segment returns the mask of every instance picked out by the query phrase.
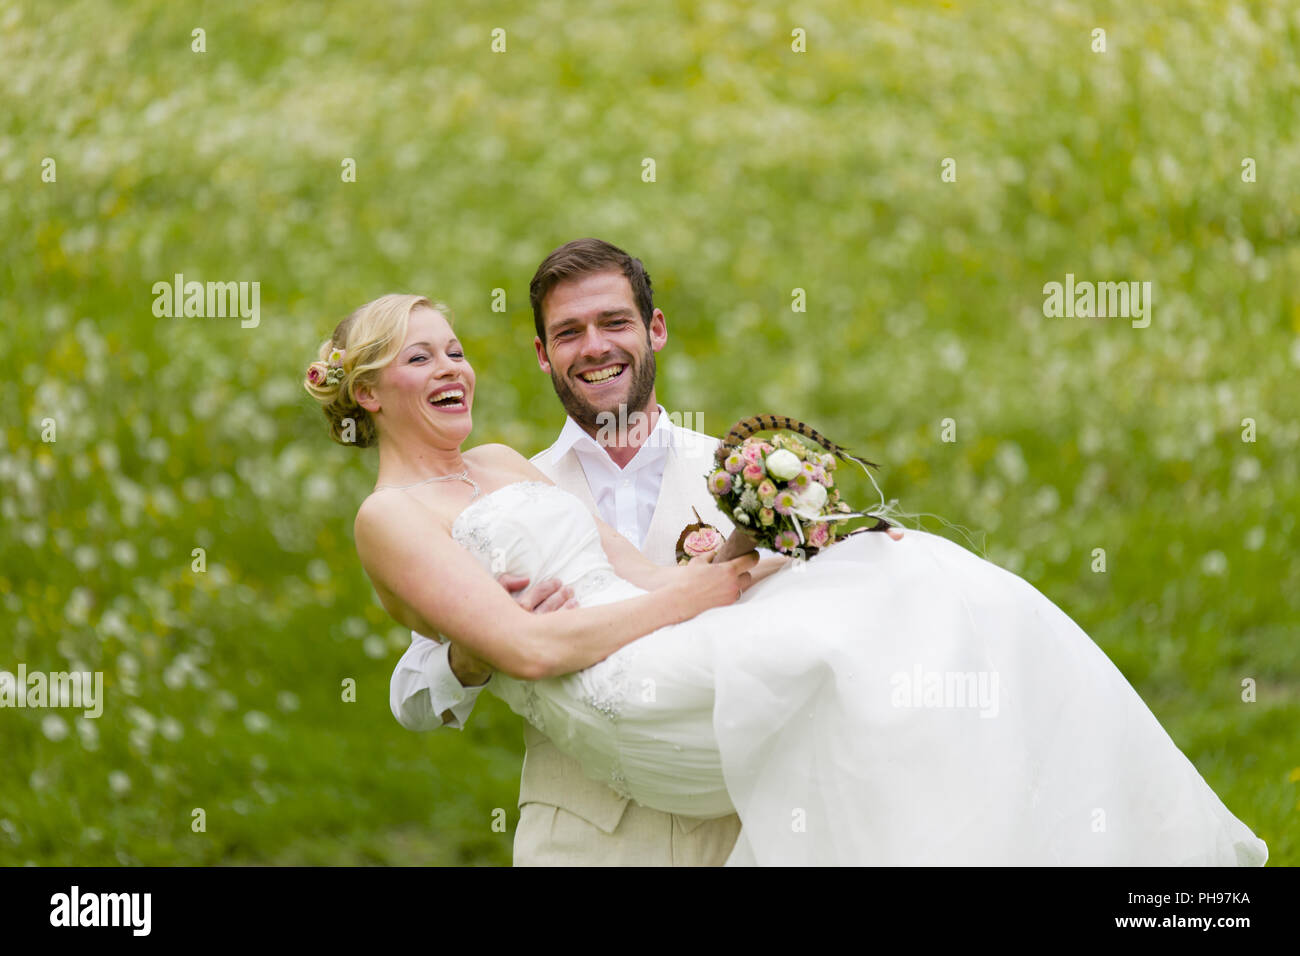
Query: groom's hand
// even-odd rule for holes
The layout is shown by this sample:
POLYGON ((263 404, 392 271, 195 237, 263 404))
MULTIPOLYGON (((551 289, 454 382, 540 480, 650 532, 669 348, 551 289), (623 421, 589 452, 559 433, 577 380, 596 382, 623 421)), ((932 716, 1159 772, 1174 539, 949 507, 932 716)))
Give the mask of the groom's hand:
POLYGON ((577 603, 573 598, 572 588, 562 586, 558 579, 550 578, 530 588, 528 577, 501 574, 497 579, 521 607, 530 612, 543 613, 567 607, 577 607, 577 603))
MULTIPOLYGON (((493 670, 491 666, 464 649, 458 644, 451 641, 448 656, 448 662, 453 674, 463 687, 481 686, 491 677, 493 670)), ((444 724, 449 719, 444 715, 444 724)))
MULTIPOLYGON (((502 574, 497 579, 517 603, 526 610, 535 613, 545 613, 563 608, 578 607, 571 588, 563 586, 559 579, 548 579, 530 588, 529 579, 525 577, 502 574)), ((449 651, 449 663, 454 674, 463 686, 479 686, 486 682, 493 672, 492 667, 453 642, 449 651)))

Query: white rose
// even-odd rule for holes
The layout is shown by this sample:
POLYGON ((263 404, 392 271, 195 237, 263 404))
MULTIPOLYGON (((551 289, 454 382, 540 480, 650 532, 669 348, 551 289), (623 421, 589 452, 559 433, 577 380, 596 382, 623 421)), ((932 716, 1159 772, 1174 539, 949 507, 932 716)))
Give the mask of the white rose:
POLYGON ((770 453, 765 460, 767 471, 774 477, 781 480, 789 480, 802 471, 802 463, 794 453, 784 449, 779 449, 770 453))
POLYGON ((819 483, 812 482, 802 491, 794 493, 794 512, 806 520, 812 520, 820 515, 827 500, 827 489, 819 483))

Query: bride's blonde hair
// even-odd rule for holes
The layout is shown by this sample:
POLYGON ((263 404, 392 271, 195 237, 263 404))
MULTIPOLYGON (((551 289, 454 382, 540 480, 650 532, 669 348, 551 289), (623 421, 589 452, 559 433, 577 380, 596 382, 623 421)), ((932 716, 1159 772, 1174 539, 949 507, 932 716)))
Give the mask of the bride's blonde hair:
POLYGON ((388 294, 366 303, 340 322, 319 350, 319 360, 310 366, 304 384, 305 389, 320 405, 329 423, 330 437, 338 443, 360 447, 371 447, 377 442, 378 434, 373 418, 356 401, 357 386, 374 384, 378 371, 393 361, 406 338, 410 313, 417 307, 427 307, 441 313, 449 323, 453 320, 448 308, 423 296, 408 294, 388 294), (337 351, 342 353, 341 362, 331 362, 331 356, 337 351))

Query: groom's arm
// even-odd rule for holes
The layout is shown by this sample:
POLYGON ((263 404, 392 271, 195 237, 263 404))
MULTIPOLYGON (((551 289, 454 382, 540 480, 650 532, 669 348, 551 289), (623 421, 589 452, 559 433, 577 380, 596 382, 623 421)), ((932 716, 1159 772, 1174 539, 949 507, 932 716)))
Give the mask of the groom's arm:
MULTIPOLYGON (((440 643, 413 631, 411 644, 398 662, 390 679, 390 709, 399 724, 411 731, 426 731, 445 726, 462 729, 480 694, 493 672, 490 667, 452 642, 440 643)), ((535 613, 543 613, 574 605, 571 589, 562 587, 559 580, 549 579, 529 588, 528 579, 502 575, 498 580, 522 607, 535 613)))
POLYGON ((462 728, 486 682, 478 686, 465 686, 457 678, 451 667, 449 657, 452 646, 449 642, 441 643, 412 631, 412 642, 397 664, 390 680, 390 709, 399 723, 408 730, 425 731, 444 726, 462 728))

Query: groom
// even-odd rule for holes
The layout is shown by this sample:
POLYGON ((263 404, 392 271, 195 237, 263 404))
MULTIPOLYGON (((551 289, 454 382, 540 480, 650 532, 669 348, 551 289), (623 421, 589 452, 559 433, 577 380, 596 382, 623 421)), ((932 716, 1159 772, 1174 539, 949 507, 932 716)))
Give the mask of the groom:
MULTIPOLYGON (((696 516, 728 535, 733 526, 721 515, 703 481, 718 441, 673 424, 655 398, 656 354, 667 341, 666 317, 653 305, 650 279, 640 261, 600 239, 577 239, 556 249, 539 265, 530 286, 538 364, 548 374, 568 417, 556 442, 531 461, 561 488, 575 495, 657 564, 674 564, 677 536, 696 516)), ((585 775, 581 767, 530 724, 524 724, 526 750, 519 797, 520 817, 514 841, 514 865, 721 865, 731 852, 741 825, 736 815, 707 820, 674 816, 640 806, 585 775)), ((414 639, 393 673, 391 704, 399 723, 414 731, 440 726, 462 727, 491 671, 455 646, 412 634, 414 639)), ((520 579, 503 579, 526 609, 547 611, 562 607, 567 596, 552 580, 524 589, 520 579)))
MULTIPOLYGON (((606 242, 591 238, 571 241, 553 251, 539 266, 530 285, 538 365, 547 373, 568 416, 556 442, 531 461, 561 488, 575 495, 657 564, 673 565, 680 530, 700 518, 728 536, 734 527, 718 509, 702 478, 712 467, 718 440, 674 424, 655 398, 656 354, 668 340, 664 314, 653 305, 650 279, 639 260, 606 242)), ((675 816, 642 807, 585 775, 580 766, 530 724, 524 724, 526 749, 519 796, 520 818, 514 842, 514 865, 723 865, 741 828, 736 815, 708 820, 675 816)), ((492 670, 457 646, 415 635, 392 676, 390 702, 395 718, 410 730, 425 730, 441 726, 462 727, 492 670)), ((563 606, 570 595, 556 583, 500 578, 524 608, 545 613, 563 606)))

